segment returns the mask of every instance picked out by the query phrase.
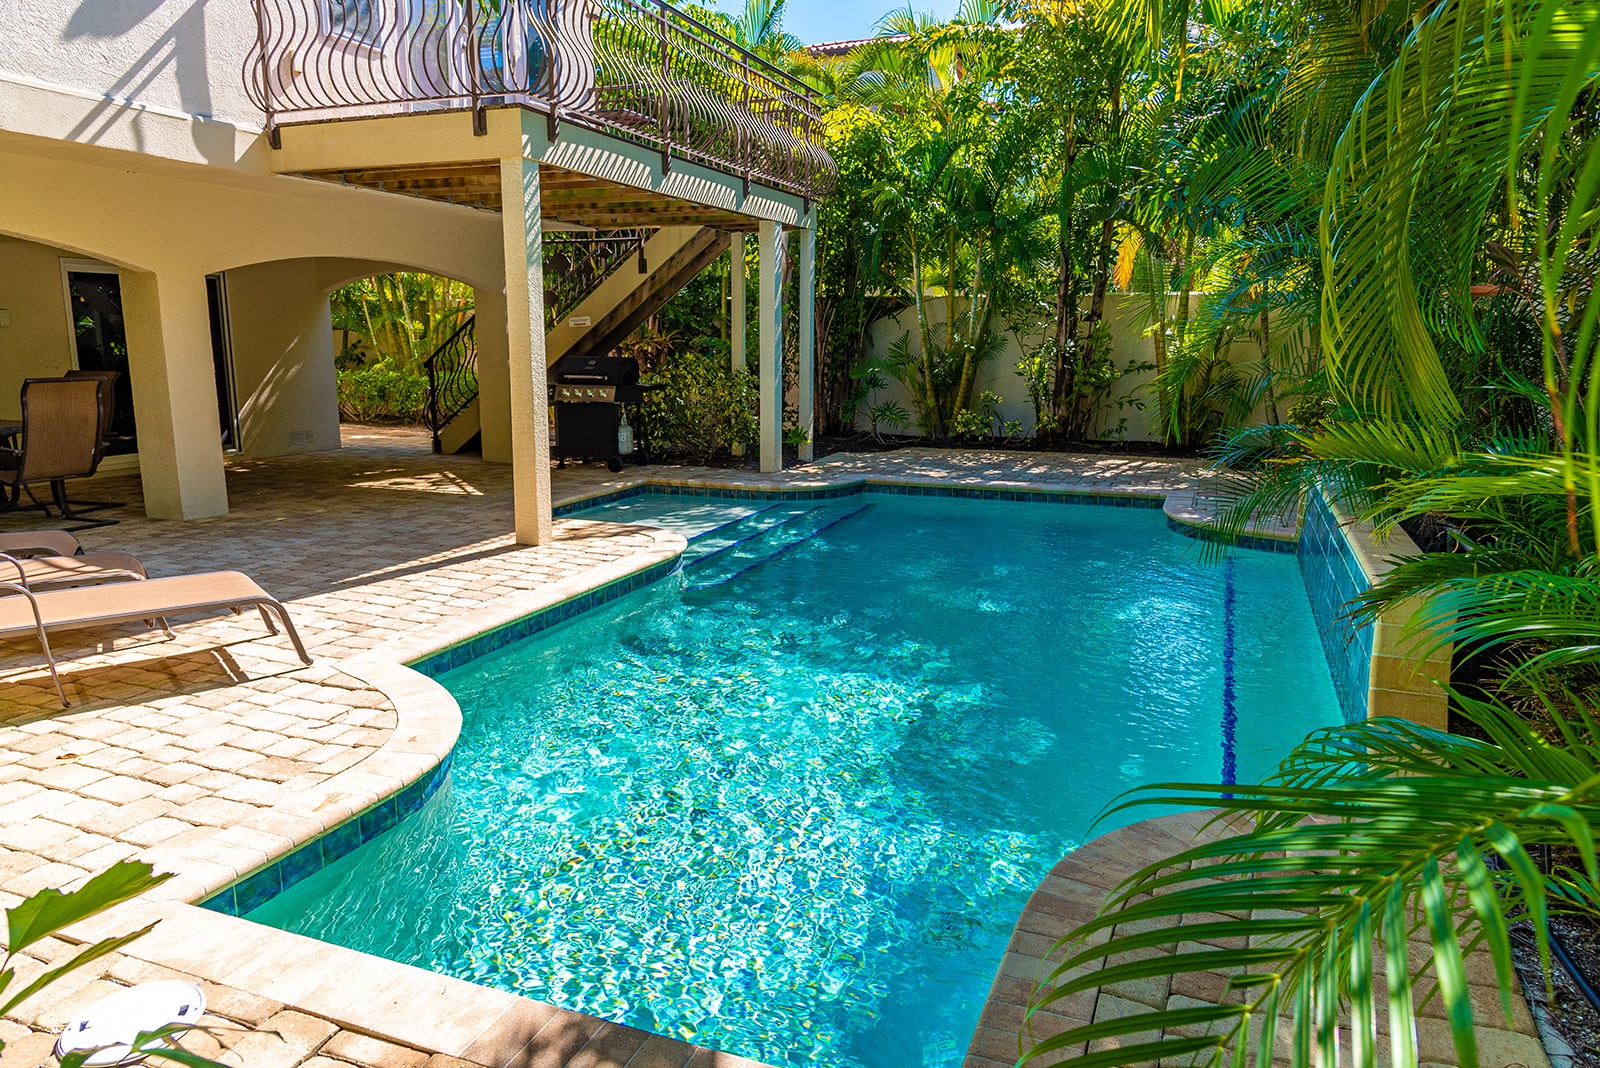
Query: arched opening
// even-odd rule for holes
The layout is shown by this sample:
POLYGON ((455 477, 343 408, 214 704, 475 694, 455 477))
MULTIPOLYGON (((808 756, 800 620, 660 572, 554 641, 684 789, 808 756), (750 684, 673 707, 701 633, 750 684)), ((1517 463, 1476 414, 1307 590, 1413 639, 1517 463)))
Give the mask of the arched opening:
MULTIPOLYGON (((473 286, 408 264, 376 260, 315 257, 239 265, 224 272, 228 327, 228 386, 235 404, 240 455, 252 459, 338 448, 345 436, 340 427, 347 417, 414 427, 425 424, 427 384, 423 364, 432 351, 430 335, 454 330, 466 317, 456 305, 471 305, 473 286), (447 291, 425 309, 414 307, 406 292, 395 293, 393 279, 408 281, 416 297, 417 279, 438 279, 436 287, 447 291), (352 284, 370 291, 367 309, 337 298, 352 284), (419 317, 425 328, 411 329, 419 317)), ((414 431, 420 449, 430 447, 426 432, 414 431)))

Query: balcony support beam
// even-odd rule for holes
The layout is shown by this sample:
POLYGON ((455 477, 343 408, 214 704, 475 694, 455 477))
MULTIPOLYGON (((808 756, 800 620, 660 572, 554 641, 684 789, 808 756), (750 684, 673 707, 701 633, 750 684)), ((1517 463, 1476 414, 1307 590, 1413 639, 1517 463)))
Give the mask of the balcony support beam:
POLYGON ((731 287, 730 332, 731 370, 737 374, 746 374, 748 370, 746 350, 747 319, 746 254, 746 238, 744 233, 732 234, 731 257, 731 287))
POLYGON ((553 526, 548 405, 539 163, 525 158, 506 158, 499 162, 502 201, 505 208, 502 215, 509 373, 510 431, 516 542, 525 545, 549 544, 553 537, 553 526))
POLYGON ((814 396, 816 355, 815 274, 816 232, 814 228, 803 228, 798 233, 799 248, 798 261, 798 334, 797 427, 806 435, 798 447, 799 462, 808 463, 814 458, 813 440, 815 431, 814 396))
POLYGON ((759 228, 758 308, 759 324, 759 457, 761 472, 774 473, 782 470, 783 400, 782 354, 783 350, 783 317, 782 294, 788 239, 783 227, 775 222, 763 220, 759 228))

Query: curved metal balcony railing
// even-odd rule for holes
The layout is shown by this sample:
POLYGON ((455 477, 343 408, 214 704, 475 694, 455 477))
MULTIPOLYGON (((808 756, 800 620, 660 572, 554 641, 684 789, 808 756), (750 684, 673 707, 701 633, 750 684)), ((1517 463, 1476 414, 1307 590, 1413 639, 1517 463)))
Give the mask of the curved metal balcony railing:
POLYGON ((837 176, 833 160, 820 145, 821 111, 818 97, 807 85, 663 0, 255 0, 257 39, 244 68, 247 93, 267 115, 268 126, 437 110, 472 110, 481 132, 483 108, 519 105, 661 151, 668 167, 675 157, 811 198, 827 193, 837 176))

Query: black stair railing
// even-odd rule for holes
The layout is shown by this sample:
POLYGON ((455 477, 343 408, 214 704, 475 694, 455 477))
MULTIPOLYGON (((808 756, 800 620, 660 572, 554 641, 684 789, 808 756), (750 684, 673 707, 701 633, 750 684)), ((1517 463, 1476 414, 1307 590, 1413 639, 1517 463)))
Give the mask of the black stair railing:
POLYGON ((648 272, 643 249, 649 232, 638 228, 591 232, 557 232, 544 234, 545 301, 547 328, 552 329, 568 317, 609 277, 631 257, 638 257, 641 275, 648 272))
MULTIPOLYGON (((544 236, 546 330, 552 329, 579 307, 602 283, 633 258, 637 257, 641 283, 649 271, 643 252, 649 230, 627 229, 595 232, 559 232, 544 236)), ((428 384, 427 416, 435 454, 443 452, 442 431, 479 397, 474 315, 470 317, 424 361, 428 384)))
POLYGON ((474 315, 470 317, 426 359, 424 366, 428 381, 428 397, 427 412, 434 454, 442 453, 442 431, 465 411, 479 395, 474 315))

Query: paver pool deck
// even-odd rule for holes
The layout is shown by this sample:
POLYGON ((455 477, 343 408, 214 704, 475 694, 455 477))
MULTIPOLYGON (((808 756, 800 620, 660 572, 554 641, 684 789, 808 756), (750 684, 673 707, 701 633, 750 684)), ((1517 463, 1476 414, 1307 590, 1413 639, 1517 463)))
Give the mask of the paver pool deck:
MULTIPOLYGON (((282 637, 268 636, 256 614, 178 623, 175 640, 134 626, 54 636, 72 709, 61 710, 34 646, 24 640, 0 644, 0 906, 45 887, 65 887, 122 859, 143 859, 177 875, 158 889, 69 934, 75 940, 160 922, 150 934, 0 1020, 5 1067, 43 1063, 53 1035, 74 1012, 119 986, 161 977, 186 977, 205 988, 212 1017, 249 1030, 220 1035, 223 1060, 248 1066, 527 1066, 748 1068, 753 1062, 221 915, 193 904, 333 828, 434 769, 455 744, 461 714, 447 692, 403 663, 676 556, 684 546, 677 534, 636 526, 559 519, 552 544, 520 548, 510 537, 510 469, 470 457, 432 457, 418 432, 347 427, 343 450, 229 464, 230 515, 186 524, 145 520, 136 478, 97 480, 92 496, 128 501, 119 525, 82 533, 86 546, 133 551, 155 575, 218 569, 244 570, 286 603, 317 663, 302 667, 282 637)), ((779 475, 690 468, 630 468, 619 476, 589 466, 554 473, 557 503, 653 481, 750 488, 831 486, 874 480, 1168 497, 1168 511, 1193 518, 1208 475, 1200 463, 1095 455, 904 450, 890 454, 840 455, 779 475)), ((22 980, 73 950, 68 941, 50 941, 18 965, 22 980)), ((198 1052, 217 1053, 216 1039, 190 1037, 198 1052)))

